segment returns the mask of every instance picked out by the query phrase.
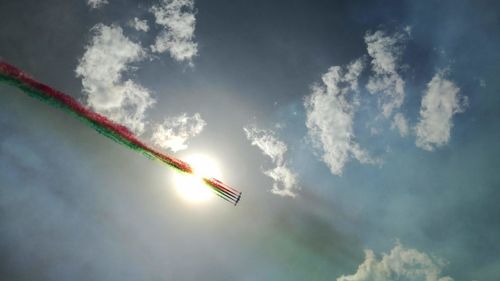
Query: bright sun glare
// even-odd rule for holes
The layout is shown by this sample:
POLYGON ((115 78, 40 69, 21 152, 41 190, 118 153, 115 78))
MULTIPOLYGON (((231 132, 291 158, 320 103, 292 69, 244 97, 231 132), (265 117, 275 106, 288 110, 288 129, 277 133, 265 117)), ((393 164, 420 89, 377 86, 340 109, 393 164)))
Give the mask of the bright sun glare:
POLYGON ((176 190, 185 200, 196 203, 209 200, 214 197, 214 195, 209 187, 202 180, 203 177, 221 179, 222 174, 216 162, 211 158, 205 155, 199 154, 193 154, 182 159, 184 161, 190 164, 195 174, 191 175, 182 173, 176 173, 173 178, 176 190))

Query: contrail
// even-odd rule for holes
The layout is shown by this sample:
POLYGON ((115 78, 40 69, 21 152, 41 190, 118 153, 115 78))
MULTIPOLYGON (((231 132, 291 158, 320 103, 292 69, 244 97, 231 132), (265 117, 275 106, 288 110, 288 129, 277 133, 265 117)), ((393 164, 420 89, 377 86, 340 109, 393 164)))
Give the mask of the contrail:
MULTIPOLYGON (((38 99, 46 103, 59 108, 71 114, 81 120, 101 134, 129 148, 141 153, 151 159, 156 159, 182 172, 189 174, 193 174, 193 169, 189 164, 159 151, 147 145, 141 141, 128 129, 124 126, 116 123, 104 116, 90 110, 68 95, 54 89, 33 79, 27 74, 21 70, 5 62, 0 60, 0 81, 15 86, 30 96, 38 99)), ((229 186, 214 178, 203 178, 203 180, 214 193, 225 200, 235 205, 238 203, 241 197, 241 192, 229 186)))

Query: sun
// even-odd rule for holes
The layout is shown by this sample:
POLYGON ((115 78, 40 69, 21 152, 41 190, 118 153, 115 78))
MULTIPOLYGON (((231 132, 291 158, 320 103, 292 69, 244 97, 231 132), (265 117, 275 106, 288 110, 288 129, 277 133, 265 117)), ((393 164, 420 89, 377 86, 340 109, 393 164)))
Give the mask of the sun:
POLYGON ((193 169, 194 174, 176 173, 173 178, 176 190, 184 200, 194 203, 198 203, 208 201, 214 197, 214 195, 210 188, 203 182, 203 178, 213 178, 220 179, 222 176, 221 170, 214 159, 204 154, 193 154, 183 158, 183 161, 189 163, 193 169))

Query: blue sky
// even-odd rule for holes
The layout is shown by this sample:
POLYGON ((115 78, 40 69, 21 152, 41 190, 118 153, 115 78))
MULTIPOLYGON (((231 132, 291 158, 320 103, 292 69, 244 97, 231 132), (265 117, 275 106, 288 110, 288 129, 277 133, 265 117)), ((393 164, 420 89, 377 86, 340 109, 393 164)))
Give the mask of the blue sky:
POLYGON ((235 208, 219 199, 192 205, 177 194, 170 169, 106 139, 78 121, 6 85, 0 85, 3 98, 0 108, 0 275, 9 280, 360 280, 497 280, 500 275, 499 175, 500 135, 497 124, 500 101, 496 75, 500 70, 500 9, 496 1, 231 1, 218 0, 92 1, 0 1, 0 58, 29 72, 34 77, 74 97, 92 109, 128 126, 147 142, 179 158, 195 153, 209 155, 218 161, 225 182, 243 191, 242 202, 235 208))

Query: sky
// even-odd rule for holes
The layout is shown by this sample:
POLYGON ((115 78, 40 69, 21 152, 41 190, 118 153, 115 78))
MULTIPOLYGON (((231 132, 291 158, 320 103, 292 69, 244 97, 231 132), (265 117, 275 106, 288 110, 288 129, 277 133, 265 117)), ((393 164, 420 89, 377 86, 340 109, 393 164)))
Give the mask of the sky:
POLYGON ((159 0, 143 1, 121 0, 0 0, 0 58, 30 73, 36 79, 66 93, 98 113, 126 126, 148 144, 181 159, 193 154, 207 155, 219 163, 223 181, 244 193, 237 207, 217 199, 192 204, 177 193, 174 170, 109 140, 66 113, 32 99, 14 87, 1 84, 0 123, 0 280, 247 280, 426 281, 497 280, 500 275, 500 175, 497 170, 500 165, 500 85, 496 76, 500 71, 500 3, 496 1, 431 1, 159 0))

